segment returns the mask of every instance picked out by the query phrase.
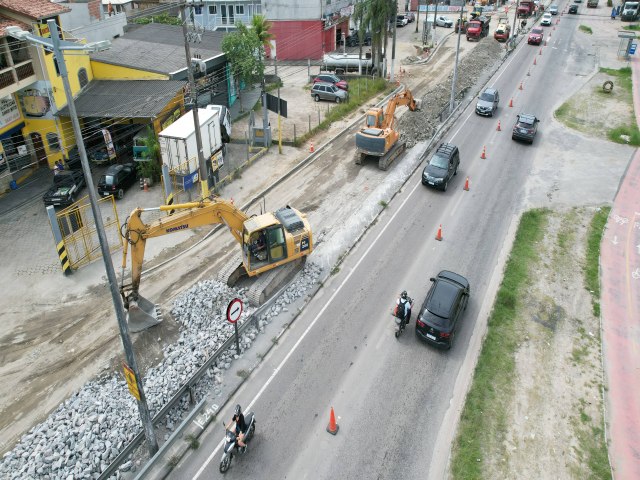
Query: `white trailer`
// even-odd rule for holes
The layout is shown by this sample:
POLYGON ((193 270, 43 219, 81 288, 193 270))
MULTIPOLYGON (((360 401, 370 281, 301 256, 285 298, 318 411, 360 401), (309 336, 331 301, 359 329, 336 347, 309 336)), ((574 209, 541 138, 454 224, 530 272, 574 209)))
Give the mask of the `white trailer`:
MULTIPOLYGON (((171 171, 181 176, 192 175, 199 170, 199 163, 194 124, 193 111, 189 111, 161 132, 158 137, 163 164, 167 165, 171 171)), ((198 109, 204 159, 210 168, 214 171, 223 164, 223 146, 218 109, 206 107, 198 109)))

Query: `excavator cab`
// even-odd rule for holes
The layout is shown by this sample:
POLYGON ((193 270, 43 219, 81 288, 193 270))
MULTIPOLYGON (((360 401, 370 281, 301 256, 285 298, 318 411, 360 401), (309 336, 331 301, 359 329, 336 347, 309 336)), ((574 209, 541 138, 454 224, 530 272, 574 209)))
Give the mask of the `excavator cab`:
POLYGON ((249 232, 245 229, 243 233, 243 248, 245 265, 248 273, 261 270, 263 267, 282 260, 287 257, 287 249, 286 240, 282 225, 274 225, 269 227, 251 232, 249 232))
POLYGON ((366 128, 381 128, 384 121, 384 112, 379 108, 368 110, 366 118, 366 128))

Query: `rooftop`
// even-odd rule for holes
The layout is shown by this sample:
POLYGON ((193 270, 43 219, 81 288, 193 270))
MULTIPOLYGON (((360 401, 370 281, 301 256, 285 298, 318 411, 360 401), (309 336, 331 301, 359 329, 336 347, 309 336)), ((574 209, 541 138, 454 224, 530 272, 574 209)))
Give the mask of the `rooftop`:
POLYGON ((49 0, 0 0, 0 10, 5 9, 31 18, 37 20, 53 17, 53 16, 70 11, 70 9, 60 4, 54 3, 49 0))

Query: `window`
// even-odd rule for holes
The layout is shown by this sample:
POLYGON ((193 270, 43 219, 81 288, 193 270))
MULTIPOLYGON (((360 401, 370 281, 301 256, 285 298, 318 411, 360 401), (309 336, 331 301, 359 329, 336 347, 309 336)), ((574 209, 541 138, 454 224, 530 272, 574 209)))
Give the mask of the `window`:
POLYGON ((209 15, 217 15, 217 5, 210 5, 208 8, 209 15))
POLYGON ((88 78, 87 73, 85 68, 80 68, 78 71, 78 78, 80 86, 81 89, 85 87, 88 83, 88 78))
POLYGON ((202 6, 193 6, 195 16, 196 15, 202 15, 202 6))
POLYGON ((60 149, 59 139, 56 133, 47 133, 46 136, 47 142, 51 151, 59 151, 60 149))
POLYGON ((237 5, 235 6, 236 10, 236 15, 244 15, 244 5, 237 5))
POLYGON ((261 4, 254 4, 254 14, 256 15, 260 15, 262 13, 261 10, 261 4))

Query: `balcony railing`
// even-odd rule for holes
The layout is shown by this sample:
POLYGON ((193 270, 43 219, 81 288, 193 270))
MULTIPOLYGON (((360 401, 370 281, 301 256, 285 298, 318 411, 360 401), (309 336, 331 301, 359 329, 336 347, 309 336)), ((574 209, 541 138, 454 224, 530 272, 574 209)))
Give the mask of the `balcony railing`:
POLYGON ((23 80, 35 74, 32 61, 29 60, 16 65, 15 68, 19 81, 23 80))
POLYGON ((14 70, 18 80, 19 81, 23 80, 35 74, 32 61, 28 60, 14 66, 0 70, 0 90, 15 84, 17 83, 13 74, 14 70))

